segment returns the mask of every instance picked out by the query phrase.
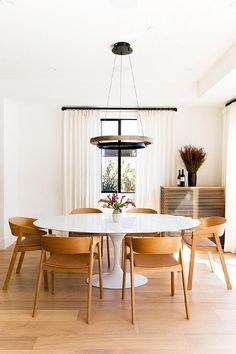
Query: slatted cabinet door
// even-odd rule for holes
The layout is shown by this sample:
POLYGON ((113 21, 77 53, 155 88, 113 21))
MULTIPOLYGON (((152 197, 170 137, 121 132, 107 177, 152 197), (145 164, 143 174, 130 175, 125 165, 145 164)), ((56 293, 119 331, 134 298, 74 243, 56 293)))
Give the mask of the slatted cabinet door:
POLYGON ((198 194, 198 217, 200 218, 210 216, 219 216, 224 217, 225 215, 225 197, 224 188, 199 188, 198 194))
POLYGON ((161 187, 161 213, 166 214, 188 216, 188 217, 199 218, 209 216, 220 216, 224 217, 225 213, 225 198, 224 187, 203 186, 195 187, 173 187, 170 186, 166 187, 161 187))

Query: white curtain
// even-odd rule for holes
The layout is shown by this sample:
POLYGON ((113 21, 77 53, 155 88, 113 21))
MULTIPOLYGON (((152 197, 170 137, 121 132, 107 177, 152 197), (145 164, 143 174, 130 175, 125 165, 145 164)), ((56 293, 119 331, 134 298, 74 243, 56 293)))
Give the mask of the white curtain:
POLYGON ((153 138, 153 144, 142 150, 138 150, 137 157, 137 171, 136 194, 136 203, 137 207, 147 207, 155 209, 160 212, 160 187, 173 184, 175 180, 175 153, 173 150, 174 143, 173 128, 173 121, 175 113, 174 111, 154 111, 148 110, 140 112, 144 135, 153 138))
POLYGON ((236 103, 232 103, 230 106, 226 107, 224 111, 223 134, 223 148, 222 171, 222 183, 225 187, 226 207, 225 213, 227 221, 227 224, 225 236, 225 251, 236 253, 236 103))
POLYGON ((90 144, 90 138, 95 136, 100 135, 101 129, 99 111, 95 110, 64 110, 63 125, 63 132, 64 136, 63 149, 63 185, 64 189, 63 198, 63 205, 64 213, 69 213, 72 209, 82 207, 96 207, 100 196, 101 180, 101 159, 101 153, 98 148, 90 144))

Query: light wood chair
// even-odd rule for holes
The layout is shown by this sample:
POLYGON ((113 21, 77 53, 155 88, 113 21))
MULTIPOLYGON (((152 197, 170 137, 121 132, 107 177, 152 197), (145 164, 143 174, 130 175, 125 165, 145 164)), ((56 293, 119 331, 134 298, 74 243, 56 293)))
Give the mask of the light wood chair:
MULTIPOLYGON (((21 253, 16 271, 17 274, 20 273, 24 258, 26 252, 36 251, 41 250, 41 236, 47 233, 38 229, 34 226, 33 222, 37 220, 37 219, 25 217, 13 217, 8 220, 12 235, 13 235, 17 238, 7 273, 3 286, 2 290, 7 290, 12 274, 17 257, 18 253, 21 253)), ((44 281, 45 289, 48 289, 48 283, 47 274, 45 271, 44 276, 44 281)))
MULTIPOLYGON (((95 208, 76 208, 78 209, 74 209, 69 213, 72 214, 83 214, 90 213, 94 214, 98 213, 102 213, 103 212, 99 209, 95 208)), ((109 240, 109 236, 107 235, 105 235, 106 239, 107 254, 107 258, 108 268, 110 268, 110 255, 109 240)), ((101 243, 101 248, 102 258, 103 256, 103 236, 104 238, 103 234, 101 237, 102 242, 101 243)), ((71 233, 68 235, 72 236, 76 236, 76 234, 81 234, 79 233, 71 233)))
POLYGON ((225 261, 223 252, 220 240, 220 236, 224 235, 226 220, 224 217, 212 216, 201 219, 201 223, 199 227, 193 230, 190 236, 187 235, 183 235, 183 241, 191 250, 190 262, 188 280, 188 290, 192 290, 193 275, 195 259, 195 255, 196 251, 204 252, 208 252, 211 269, 214 273, 214 263, 212 255, 212 252, 218 253, 222 267, 226 283, 228 289, 232 289, 232 288, 227 268, 225 261), (215 243, 210 239, 211 238, 215 239, 215 243))
POLYGON ((150 208, 130 208, 132 209, 127 209, 127 211, 125 212, 130 213, 135 213, 150 214, 155 214, 159 213, 155 210, 150 208))
POLYGON ((174 295, 175 291, 174 272, 180 271, 182 275, 182 281, 184 296, 186 318, 189 319, 189 309, 187 293, 184 270, 182 247, 181 237, 143 237, 129 237, 129 248, 125 247, 125 252, 123 272, 122 299, 126 298, 125 297, 126 271, 127 259, 130 263, 131 293, 131 315, 133 325, 135 320, 135 304, 134 281, 134 272, 138 272, 145 268, 152 269, 158 272, 167 272, 171 273, 171 295, 174 295), (174 253, 179 252, 178 260, 174 257, 174 253))
MULTIPOLYGON (((159 213, 155 210, 150 208, 131 208, 126 211, 127 213, 140 214, 157 214, 159 213)), ((131 236, 137 236, 142 237, 142 234, 126 234, 125 238, 123 239, 122 248, 122 264, 124 267, 124 248, 129 246, 128 238, 131 236)), ((149 236, 155 236, 160 235, 157 233, 155 234, 149 234, 149 236)), ((135 239, 132 241, 135 242, 135 239)))
POLYGON ((87 312, 87 324, 90 320, 92 294, 92 280, 94 260, 98 260, 100 293, 101 300, 103 296, 102 279, 102 272, 101 249, 100 244, 101 240, 101 236, 94 236, 84 237, 82 240, 77 237, 57 237, 54 235, 49 236, 42 236, 41 242, 42 250, 37 283, 32 317, 34 317, 36 313, 39 293, 43 271, 51 271, 53 275, 56 272, 83 273, 88 273, 88 289, 87 312), (50 252, 49 258, 46 258, 46 252, 50 252), (95 249, 96 245, 98 250, 95 254, 95 249))

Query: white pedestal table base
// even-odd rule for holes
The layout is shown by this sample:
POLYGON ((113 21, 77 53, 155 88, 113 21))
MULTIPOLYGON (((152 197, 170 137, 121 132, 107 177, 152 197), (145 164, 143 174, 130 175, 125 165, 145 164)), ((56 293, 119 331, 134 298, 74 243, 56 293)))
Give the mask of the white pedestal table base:
MULTIPOLYGON (((120 252, 122 241, 125 236, 125 234, 111 234, 109 235, 112 241, 114 248, 114 265, 112 271, 107 273, 103 273, 103 287, 109 289, 121 289, 122 287, 123 272, 121 268, 120 261, 120 252)), ((134 277, 134 286, 136 287, 141 286, 147 283, 148 281, 147 277, 144 276, 139 274, 135 274, 134 277)), ((99 283, 98 274, 92 276, 92 285, 96 287, 99 287, 99 283)), ((130 283, 130 273, 126 272, 126 288, 130 288, 131 284, 130 283)))

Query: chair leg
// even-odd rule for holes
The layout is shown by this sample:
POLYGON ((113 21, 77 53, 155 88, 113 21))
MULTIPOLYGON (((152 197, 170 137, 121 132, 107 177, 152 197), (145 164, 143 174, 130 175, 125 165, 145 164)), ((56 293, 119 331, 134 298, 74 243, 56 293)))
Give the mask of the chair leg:
POLYGON ((214 236, 216 243, 220 259, 222 267, 224 274, 225 280, 227 285, 227 289, 229 290, 233 288, 232 287, 229 276, 227 268, 224 257, 223 251, 221 245, 220 240, 218 235, 214 235, 214 236))
POLYGON ((87 323, 91 322, 90 321, 91 313, 91 308, 92 292, 92 281, 93 265, 93 260, 90 261, 89 269, 88 286, 88 292, 87 309, 87 323))
POLYGON ((40 262, 38 277, 36 288, 34 304, 33 309, 32 317, 35 317, 36 312, 37 308, 38 300, 39 296, 39 292, 41 284, 42 278, 43 268, 43 264, 44 256, 42 251, 40 262))
MULTIPOLYGON (((48 278, 48 274, 47 270, 45 270, 43 271, 44 277, 44 290, 46 290, 46 292, 49 288, 48 278)), ((46 252, 44 252, 44 257, 43 261, 46 261, 46 252)))
POLYGON ((108 267, 110 270, 110 254, 109 241, 109 237, 107 234, 106 238, 107 252, 107 257, 108 267))
POLYGON ((133 260, 131 260, 130 263, 130 272, 131 288, 131 310, 132 320, 132 324, 136 323, 135 322, 135 302, 134 285, 134 269, 133 260))
POLYGON ((104 298, 103 297, 103 291, 102 274, 102 264, 101 249, 101 245, 102 244, 98 243, 98 258, 99 256, 98 260, 99 274, 99 281, 100 295, 100 299, 104 298))
POLYGON ((188 295, 186 285, 184 270, 183 255, 182 247, 181 246, 180 253, 181 270, 182 280, 182 282, 184 295, 185 309, 186 315, 186 319, 188 320, 190 319, 189 310, 188 295))
POLYGON ((171 296, 174 296, 175 292, 175 272, 171 272, 171 296))
POLYGON ((215 272, 214 260, 211 252, 208 252, 208 256, 210 264, 211 270, 213 272, 215 272))
POLYGON ((24 250, 22 253, 21 251, 21 253, 18 264, 16 271, 17 274, 19 274, 21 269, 25 254, 24 250))
POLYGON ((193 274, 194 268, 195 256, 196 244, 196 240, 197 239, 193 238, 191 250, 190 264, 189 266, 188 283, 187 289, 189 290, 193 290, 192 289, 193 274))
POLYGON ((126 272, 127 260, 124 246, 123 248, 122 246, 123 254, 123 272, 122 287, 122 300, 126 299, 125 298, 126 281, 126 272))
POLYGON ((122 269, 124 269, 124 265, 125 255, 125 238, 122 239, 122 242, 121 249, 122 247, 121 251, 122 249, 121 261, 121 265, 122 269))
POLYGON ((186 319, 188 320, 190 319, 189 312, 188 296, 187 291, 185 277, 183 267, 182 269, 182 273, 181 271, 182 277, 183 290, 184 294, 185 307, 186 315, 186 319))
POLYGON ((102 235, 101 238, 101 255, 103 259, 103 255, 104 251, 103 253, 104 249, 103 241, 104 239, 102 235))
POLYGON ((45 270, 43 271, 44 279, 44 290, 47 291, 49 290, 48 278, 48 274, 47 270, 45 270))
POLYGON ((52 295, 56 294, 55 293, 55 272, 53 271, 51 272, 51 276, 52 290, 52 295))
POLYGON ((8 288, 9 283, 11 278, 14 266, 16 261, 17 255, 19 248, 20 247, 16 244, 13 251, 10 263, 8 269, 7 273, 3 286, 2 290, 7 290, 8 288))

